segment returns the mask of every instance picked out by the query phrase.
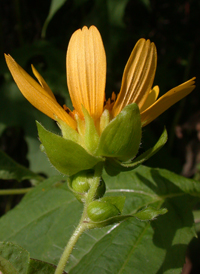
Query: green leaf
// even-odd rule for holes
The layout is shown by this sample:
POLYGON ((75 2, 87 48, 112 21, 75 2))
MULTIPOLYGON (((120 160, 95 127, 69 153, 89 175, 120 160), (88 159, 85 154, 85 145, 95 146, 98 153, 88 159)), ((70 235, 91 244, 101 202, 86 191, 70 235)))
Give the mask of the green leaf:
MULTIPOLYGON (((0 269, 3 273, 4 274, 54 274, 55 272, 56 266, 39 260, 33 259, 30 258, 30 256, 29 252, 16 244, 8 242, 1 242, 0 245, 0 269)), ((65 271, 63 274, 66 273, 65 271)))
MULTIPOLYGON (((55 272, 56 266, 52 264, 47 263, 39 260, 34 259, 30 259, 29 266, 27 274, 54 274, 55 272)), ((63 274, 67 273, 65 272, 63 272, 63 274)))
POLYGON ((2 151, 0 149, 0 178, 3 179, 7 180, 14 179, 20 182, 27 179, 33 179, 37 181, 42 181, 43 179, 42 177, 36 174, 25 167, 21 165, 16 162, 2 151))
MULTIPOLYGON (((89 230, 84 233, 73 250, 65 270, 71 274, 93 274, 95 268, 95 273, 130 273, 139 274, 144 273, 153 274, 157 273, 168 274, 180 274, 185 260, 185 253, 189 242, 195 235, 193 215, 191 210, 200 200, 200 187, 199 182, 182 177, 166 170, 149 168, 142 166, 129 172, 124 172, 115 177, 111 177, 105 173, 103 177, 107 187, 106 197, 118 196, 122 195, 126 197, 123 214, 128 215, 133 215, 145 208, 151 207, 157 210, 164 208, 168 210, 167 214, 162 215, 150 222, 142 222, 134 217, 117 224, 99 229, 89 230)), ((31 257, 57 265, 66 244, 79 221, 82 211, 82 206, 68 189, 64 176, 58 176, 44 181, 24 196, 20 204, 0 219, 0 240, 14 241, 30 252, 31 257)))
POLYGON ((5 274, 27 274, 28 265, 29 259, 29 255, 28 251, 27 251, 21 247, 13 243, 1 242, 0 245, 0 270, 5 274))
POLYGON ((41 124, 37 122, 38 131, 39 137, 45 149, 45 151, 50 161, 54 167, 62 173, 66 174, 66 175, 70 176, 77 173, 82 170, 92 169, 97 163, 104 160, 100 157, 96 157, 89 154, 83 147, 76 143, 70 140, 65 139, 57 135, 46 130, 41 124))
POLYGON ((97 155, 100 155, 108 157, 117 158, 122 161, 126 161, 131 159, 137 154, 139 147, 141 139, 141 122, 139 109, 137 104, 133 103, 125 107, 106 127, 102 133, 100 138, 98 152, 97 150, 97 155))
POLYGON ((42 38, 45 38, 46 34, 46 30, 48 26, 49 23, 56 12, 63 6, 66 1, 67 0, 51 0, 51 3, 49 13, 44 23, 42 30, 42 35, 41 33, 42 38))
POLYGON ((164 145, 167 141, 168 136, 167 133, 166 129, 164 129, 164 130, 156 144, 138 157, 129 163, 122 163, 114 159, 107 159, 105 165, 106 170, 109 175, 114 176, 120 172, 121 171, 127 171, 132 170, 136 168, 151 157, 159 151, 164 145))
POLYGON ((137 218, 144 221, 148 220, 152 220, 156 218, 157 216, 162 215, 166 213, 167 213, 167 209, 163 208, 159 209, 159 210, 152 207, 148 207, 146 208, 142 210, 141 210, 135 214, 133 215, 137 218))

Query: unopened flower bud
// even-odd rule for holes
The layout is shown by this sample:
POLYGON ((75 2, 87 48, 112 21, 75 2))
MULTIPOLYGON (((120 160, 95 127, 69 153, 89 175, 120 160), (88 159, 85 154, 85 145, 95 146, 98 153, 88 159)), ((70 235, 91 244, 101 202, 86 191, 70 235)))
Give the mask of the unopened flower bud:
POLYGON ((96 222, 100 222, 108 219, 115 216, 120 215, 120 211, 117 208, 117 207, 112 204, 108 202, 97 201, 93 201, 88 205, 87 212, 88 216, 92 221, 96 222))
POLYGON ((84 172, 80 172, 73 177, 72 184, 72 189, 76 192, 81 193, 85 193, 89 190, 90 186, 88 181, 87 172, 83 171, 84 172))

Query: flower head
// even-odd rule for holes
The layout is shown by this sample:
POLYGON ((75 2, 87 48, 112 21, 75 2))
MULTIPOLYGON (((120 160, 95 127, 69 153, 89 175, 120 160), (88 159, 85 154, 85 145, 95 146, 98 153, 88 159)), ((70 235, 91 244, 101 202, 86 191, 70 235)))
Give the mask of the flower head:
POLYGON ((76 31, 72 36, 70 40, 67 52, 66 64, 67 70, 67 83, 74 110, 69 110, 66 106, 62 107, 58 104, 55 97, 46 82, 32 65, 33 73, 39 82, 36 81, 21 68, 10 55, 5 55, 6 61, 9 69, 17 85, 22 93, 32 105, 53 119, 57 121, 61 128, 64 139, 69 139, 78 143, 90 153, 97 156, 114 157, 123 161, 127 161, 135 156, 139 147, 141 135, 141 126, 145 126, 178 101, 187 95, 195 88, 194 83, 194 78, 170 90, 158 99, 159 91, 158 85, 152 88, 157 64, 157 54, 155 45, 148 40, 140 39, 136 44, 125 67, 122 79, 121 89, 117 96, 113 93, 111 98, 105 103, 106 63, 106 56, 101 36, 95 25, 89 28, 85 27, 76 31), (124 127, 124 121, 130 125, 124 127), (128 134, 125 139, 124 134, 128 134))
MULTIPOLYGON (((106 108, 104 103, 105 97, 106 67, 106 56, 102 40, 99 32, 94 25, 89 28, 85 27, 76 31, 72 36, 69 43, 66 62, 67 70, 67 80, 70 96, 75 110, 73 113, 69 113, 58 104, 52 92, 46 82, 32 65, 33 72, 38 81, 38 83, 24 71, 15 61, 10 55, 5 55, 6 61, 12 75, 21 92, 31 104, 53 119, 57 117, 74 129, 78 128, 74 114, 78 115, 83 119, 84 116, 82 106, 86 109, 95 122, 100 118, 105 108, 106 108)), ((154 80, 157 62, 156 46, 148 40, 140 39, 136 44, 130 56, 125 68, 123 75, 121 89, 115 102, 111 104, 112 100, 108 100, 106 105, 111 115, 111 119, 117 116, 125 106, 135 102, 140 109, 142 125, 146 125, 156 118, 168 108, 191 92, 195 88, 194 83, 194 78, 172 89, 157 100, 159 92, 159 87, 155 86, 152 90, 152 85, 154 80)))

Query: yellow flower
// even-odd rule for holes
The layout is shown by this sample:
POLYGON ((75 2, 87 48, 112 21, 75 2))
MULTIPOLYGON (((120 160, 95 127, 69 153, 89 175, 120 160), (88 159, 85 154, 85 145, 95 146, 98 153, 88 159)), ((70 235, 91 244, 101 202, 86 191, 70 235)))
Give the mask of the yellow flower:
POLYGON ((5 55, 6 61, 9 69, 17 85, 22 93, 31 104, 54 120, 60 120, 64 122, 72 128, 77 130, 77 121, 84 120, 83 106, 88 112, 93 119, 98 131, 99 123, 101 117, 104 110, 109 111, 109 121, 117 116, 124 107, 132 103, 136 103, 140 109, 142 126, 145 126, 178 101, 187 95, 195 88, 194 83, 195 77, 186 82, 172 89, 157 100, 160 88, 156 86, 152 89, 157 63, 157 55, 155 45, 148 40, 140 39, 135 46, 126 65, 123 75, 121 89, 115 102, 115 95, 105 103, 106 64, 106 57, 104 48, 100 33, 94 25, 89 28, 85 27, 76 31, 72 36, 69 43, 66 62, 67 70, 67 80, 70 96, 75 110, 72 112, 65 107, 63 108, 58 104, 52 92, 45 81, 32 65, 33 72, 38 81, 38 83, 24 71, 15 61, 10 55, 5 55))

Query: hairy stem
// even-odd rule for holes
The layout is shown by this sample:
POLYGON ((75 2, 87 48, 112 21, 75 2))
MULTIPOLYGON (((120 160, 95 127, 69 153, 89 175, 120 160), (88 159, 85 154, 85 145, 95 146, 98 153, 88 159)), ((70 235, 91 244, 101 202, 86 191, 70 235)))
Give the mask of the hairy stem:
POLYGON ((80 222, 78 226, 76 228, 74 232, 69 240, 61 257, 55 272, 55 274, 62 274, 64 270, 66 264, 73 249, 76 243, 83 232, 87 229, 87 225, 82 222, 80 222))
POLYGON ((92 227, 88 224, 87 207, 88 206, 90 202, 92 202, 95 196, 97 188, 98 188, 102 173, 103 167, 103 163, 100 163, 95 166, 94 175, 91 186, 87 194, 87 197, 84 204, 83 213, 82 215, 79 223, 68 242, 61 257, 55 272, 55 274, 62 274, 64 270, 66 264, 75 245, 79 238, 85 230, 86 230, 92 227))

